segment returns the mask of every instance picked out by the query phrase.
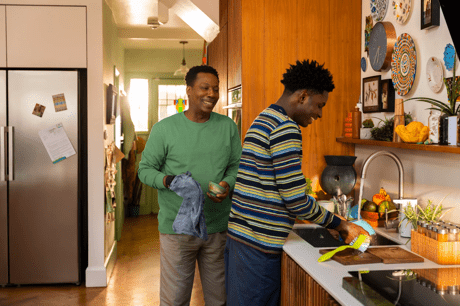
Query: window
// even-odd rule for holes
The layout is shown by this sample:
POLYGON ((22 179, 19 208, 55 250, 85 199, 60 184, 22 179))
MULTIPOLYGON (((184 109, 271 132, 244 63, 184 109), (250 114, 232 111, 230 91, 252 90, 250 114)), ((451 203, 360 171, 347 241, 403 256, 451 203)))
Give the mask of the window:
POLYGON ((148 90, 148 79, 130 79, 130 85, 129 100, 131 116, 136 131, 148 131, 148 108, 149 97, 148 90))
MULTIPOLYGON (((178 112, 174 103, 174 101, 178 99, 182 99, 187 100, 186 93, 186 85, 158 85, 158 92, 159 95, 158 100, 158 121, 170 116, 178 112)), ((186 104, 184 110, 188 110, 188 100, 186 104)))

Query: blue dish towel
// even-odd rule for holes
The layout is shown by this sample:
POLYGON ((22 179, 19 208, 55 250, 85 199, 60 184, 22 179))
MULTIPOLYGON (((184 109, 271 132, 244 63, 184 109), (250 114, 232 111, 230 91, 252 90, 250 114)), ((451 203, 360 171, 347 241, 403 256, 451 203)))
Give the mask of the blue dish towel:
POLYGON ((179 234, 184 234, 198 237, 204 240, 208 240, 208 236, 205 221, 204 213, 203 211, 205 198, 201 188, 200 184, 191 177, 191 174, 188 170, 187 172, 176 176, 170 185, 170 189, 183 198, 183 201, 174 222, 172 226, 174 231, 179 234))

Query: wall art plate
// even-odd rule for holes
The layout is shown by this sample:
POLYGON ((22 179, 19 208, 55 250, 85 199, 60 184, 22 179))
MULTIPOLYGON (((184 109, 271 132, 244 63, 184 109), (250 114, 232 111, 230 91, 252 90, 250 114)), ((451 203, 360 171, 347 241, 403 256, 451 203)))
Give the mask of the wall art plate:
POLYGON ((383 20, 386 15, 388 9, 389 1, 390 0, 370 0, 370 9, 372 17, 375 22, 379 22, 383 20))
POLYGON ((427 62, 426 69, 426 75, 428 83, 429 86, 432 91, 436 93, 440 91, 442 89, 443 81, 443 70, 442 63, 435 57, 430 57, 427 62))
POLYGON ((448 71, 452 71, 453 69, 455 53, 455 50, 452 44, 451 45, 450 43, 446 45, 444 53, 444 62, 445 66, 448 71))
POLYGON ((367 61, 365 57, 362 57, 361 60, 361 68, 364 73, 367 69, 367 61))
POLYGON ((417 60, 416 49, 415 44, 411 36, 406 33, 402 33, 398 38, 395 44, 393 53, 392 57, 391 68, 392 73, 391 76, 396 92, 401 96, 408 94, 412 87, 416 76, 417 60))
POLYGON ((410 14, 412 7, 412 0, 393 0, 392 3, 393 10, 393 14, 397 23, 402 24, 404 24, 407 20, 410 14))

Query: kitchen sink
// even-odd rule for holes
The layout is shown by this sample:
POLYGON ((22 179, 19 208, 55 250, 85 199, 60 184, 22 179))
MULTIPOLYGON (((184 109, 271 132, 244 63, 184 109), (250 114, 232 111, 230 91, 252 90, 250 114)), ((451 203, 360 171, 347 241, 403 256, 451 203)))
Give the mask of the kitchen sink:
MULTIPOLYGON (((346 244, 337 240, 332 236, 326 228, 321 227, 317 227, 311 228, 294 228, 292 231, 308 243, 314 247, 338 247, 346 244)), ((373 237, 370 244, 372 246, 394 245, 398 245, 400 244, 377 233, 376 233, 373 237)))

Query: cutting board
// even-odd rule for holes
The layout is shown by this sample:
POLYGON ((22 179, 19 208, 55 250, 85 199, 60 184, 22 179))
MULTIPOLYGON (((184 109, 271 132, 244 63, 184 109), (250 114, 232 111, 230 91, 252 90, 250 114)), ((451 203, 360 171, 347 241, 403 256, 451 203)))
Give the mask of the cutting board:
MULTIPOLYGON (((366 252, 362 253, 354 249, 346 249, 343 251, 337 253, 331 258, 334 260, 344 265, 353 265, 375 263, 383 263, 387 264, 402 263, 423 262, 424 258, 405 250, 400 247, 395 247, 393 246, 391 247, 368 248, 366 252)), ((321 249, 319 254, 324 254, 335 249, 321 249)))
POLYGON ((405 263, 424 262, 424 258, 399 247, 392 247, 370 248, 366 251, 382 259, 383 263, 388 264, 401 263, 405 263))

